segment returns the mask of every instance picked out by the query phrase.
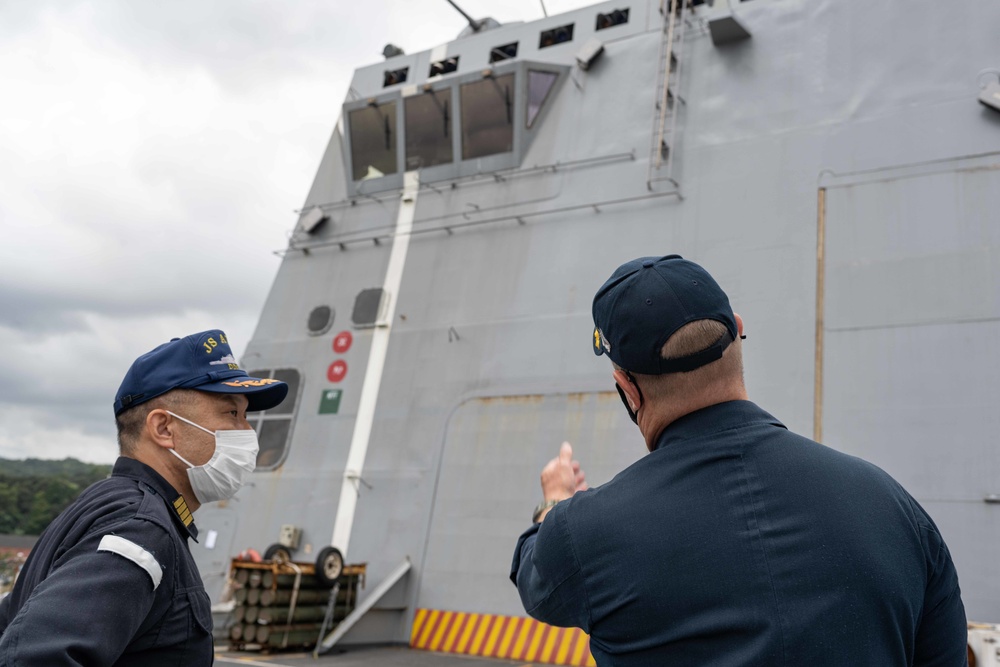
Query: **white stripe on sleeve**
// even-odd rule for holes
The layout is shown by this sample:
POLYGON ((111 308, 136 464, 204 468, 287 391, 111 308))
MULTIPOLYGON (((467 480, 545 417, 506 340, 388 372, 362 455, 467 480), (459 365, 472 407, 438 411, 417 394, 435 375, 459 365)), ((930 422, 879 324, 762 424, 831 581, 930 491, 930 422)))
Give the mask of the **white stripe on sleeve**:
POLYGON ((163 572, 161 567, 152 554, 136 543, 116 535, 105 535, 99 544, 98 551, 106 551, 115 553, 137 564, 147 572, 152 580, 154 592, 160 584, 163 572))

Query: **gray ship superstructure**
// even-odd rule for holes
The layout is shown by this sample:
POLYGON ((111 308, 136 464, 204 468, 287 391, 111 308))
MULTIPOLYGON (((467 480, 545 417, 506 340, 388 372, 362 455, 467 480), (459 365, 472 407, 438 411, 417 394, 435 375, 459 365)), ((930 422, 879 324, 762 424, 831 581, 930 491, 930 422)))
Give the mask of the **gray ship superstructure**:
POLYGON ((1000 212, 1000 112, 983 92, 998 82, 1000 4, 974 0, 887 2, 852 0, 770 0, 674 8, 657 0, 617 0, 528 23, 484 26, 432 50, 391 56, 357 72, 241 367, 289 382, 290 399, 256 419, 262 447, 253 483, 228 504, 203 507, 198 524, 213 537, 194 548, 213 600, 222 595, 230 557, 250 546, 259 549, 294 534, 292 558, 307 561, 331 543, 351 562, 366 562, 372 606, 339 642, 391 641, 448 651, 580 665, 588 660, 569 633, 557 634, 527 621, 507 574, 513 546, 539 499, 538 472, 563 440, 570 440, 593 485, 603 482, 644 453, 644 444, 615 394, 608 364, 591 353, 591 296, 616 265, 635 256, 678 253, 702 263, 725 288, 746 322, 745 365, 750 396, 796 431, 878 464, 903 484, 934 517, 953 551, 970 619, 1000 620, 1000 584, 995 565, 1000 539, 1000 409, 1000 212))

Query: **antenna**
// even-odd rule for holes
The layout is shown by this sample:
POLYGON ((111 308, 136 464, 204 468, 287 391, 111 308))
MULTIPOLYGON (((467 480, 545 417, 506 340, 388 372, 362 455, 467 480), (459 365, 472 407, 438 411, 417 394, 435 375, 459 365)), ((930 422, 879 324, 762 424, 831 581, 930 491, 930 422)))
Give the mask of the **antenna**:
POLYGON ((544 4, 544 0, 539 0, 541 4, 543 12, 544 17, 548 17, 547 11, 544 4))
POLYGON ((468 21, 470 27, 474 33, 479 32, 483 26, 483 22, 477 21, 475 20, 458 6, 453 0, 445 0, 453 7, 468 21))

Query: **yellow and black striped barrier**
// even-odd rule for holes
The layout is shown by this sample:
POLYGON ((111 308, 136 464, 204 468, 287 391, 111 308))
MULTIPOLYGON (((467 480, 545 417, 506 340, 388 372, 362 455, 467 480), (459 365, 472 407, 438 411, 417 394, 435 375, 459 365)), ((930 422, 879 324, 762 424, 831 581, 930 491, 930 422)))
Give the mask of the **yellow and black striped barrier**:
POLYGON ((500 658, 545 664, 579 666, 596 666, 590 652, 588 635, 575 628, 558 628, 524 617, 432 610, 420 608, 415 615, 411 635, 410 646, 417 649, 475 656, 500 658))

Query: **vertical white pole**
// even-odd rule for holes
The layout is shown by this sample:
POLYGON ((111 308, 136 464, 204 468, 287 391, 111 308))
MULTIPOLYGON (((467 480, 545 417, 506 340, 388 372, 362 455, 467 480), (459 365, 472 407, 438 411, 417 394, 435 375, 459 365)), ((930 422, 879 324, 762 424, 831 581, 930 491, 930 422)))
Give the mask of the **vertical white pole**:
POLYGON ((342 482, 342 489, 337 511, 331 542, 346 558, 356 510, 360 482, 370 438, 395 310, 410 238, 419 183, 417 171, 404 173, 404 186, 387 270, 383 287, 387 301, 375 328, 361 393, 359 406, 342 482))

